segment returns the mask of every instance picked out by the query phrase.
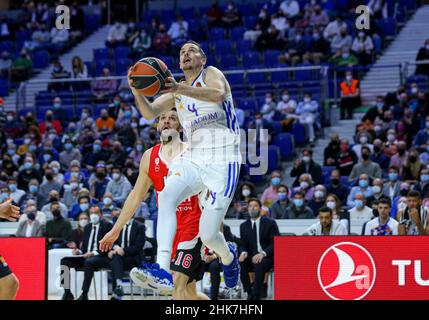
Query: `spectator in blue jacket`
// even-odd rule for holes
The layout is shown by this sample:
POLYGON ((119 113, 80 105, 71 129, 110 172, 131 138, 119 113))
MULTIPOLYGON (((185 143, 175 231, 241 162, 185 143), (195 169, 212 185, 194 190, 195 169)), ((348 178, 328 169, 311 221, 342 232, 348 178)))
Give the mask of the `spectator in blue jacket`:
POLYGON ((426 117, 425 128, 419 130, 415 137, 413 142, 413 146, 420 146, 426 144, 429 140, 429 116, 426 117))
POLYGON ((380 139, 375 139, 373 143, 373 147, 374 153, 370 156, 370 160, 374 162, 379 164, 380 167, 384 173, 388 170, 390 163, 390 158, 386 156, 384 152, 384 148, 383 143, 380 139))
POLYGON ((296 110, 296 114, 300 117, 299 119, 300 123, 306 127, 307 135, 312 146, 314 145, 315 135, 314 131, 315 125, 319 128, 320 127, 319 120, 319 105, 317 101, 312 99, 312 94, 309 92, 305 92, 304 95, 303 101, 299 102, 296 110))

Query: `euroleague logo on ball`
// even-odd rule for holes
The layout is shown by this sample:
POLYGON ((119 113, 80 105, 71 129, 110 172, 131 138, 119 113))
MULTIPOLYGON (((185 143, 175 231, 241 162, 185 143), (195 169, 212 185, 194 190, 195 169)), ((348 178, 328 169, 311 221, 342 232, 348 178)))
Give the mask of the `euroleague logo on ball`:
POLYGON ((349 242, 341 242, 330 247, 326 250, 319 261, 317 273, 319 283, 324 292, 331 298, 335 300, 359 300, 364 298, 372 289, 376 278, 376 269, 374 261, 369 252, 363 247, 355 243, 349 242))

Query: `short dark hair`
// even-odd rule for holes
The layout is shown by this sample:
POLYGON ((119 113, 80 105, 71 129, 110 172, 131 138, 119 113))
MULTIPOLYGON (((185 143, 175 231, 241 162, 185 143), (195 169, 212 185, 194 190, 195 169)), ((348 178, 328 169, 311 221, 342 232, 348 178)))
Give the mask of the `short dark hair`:
POLYGON ((407 197, 417 198, 421 198, 421 196, 419 192, 415 190, 412 190, 408 192, 407 197))
POLYGON ((312 149, 308 148, 304 148, 306 149, 303 149, 302 153, 307 152, 308 152, 312 157, 313 153, 312 149))
POLYGON ((367 146, 362 146, 361 151, 366 150, 370 153, 371 153, 371 151, 369 147, 367 146))
POLYGON ((389 167, 389 170, 392 169, 396 171, 397 172, 399 172, 399 168, 396 166, 393 165, 389 167))
POLYGON ((285 185, 284 184, 280 184, 277 188, 278 189, 282 187, 286 189, 287 191, 288 192, 289 192, 289 188, 285 185))
POLYGON ((184 45, 189 44, 193 44, 197 46, 202 57, 206 59, 207 57, 205 53, 200 44, 195 41, 191 40, 189 40, 185 42, 181 47, 181 49, 184 45))
POLYGON ((329 212, 330 214, 331 215, 332 215, 332 211, 329 207, 325 206, 323 206, 319 209, 319 213, 322 212, 329 212))
POLYGON ((78 202, 79 204, 80 200, 85 199, 89 200, 88 201, 89 204, 91 201, 89 196, 85 195, 81 196, 78 198, 78 202))
POLYGON ((294 197, 297 195, 301 196, 303 199, 305 196, 305 194, 301 191, 296 192, 293 196, 294 197))
POLYGON ((262 203, 259 199, 255 198, 252 198, 248 200, 248 204, 250 204, 252 202, 257 202, 259 205, 259 207, 262 207, 262 203))
POLYGON ((381 198, 378 202, 378 204, 384 204, 389 206, 390 208, 391 206, 391 201, 387 198, 383 198, 385 197, 381 198))

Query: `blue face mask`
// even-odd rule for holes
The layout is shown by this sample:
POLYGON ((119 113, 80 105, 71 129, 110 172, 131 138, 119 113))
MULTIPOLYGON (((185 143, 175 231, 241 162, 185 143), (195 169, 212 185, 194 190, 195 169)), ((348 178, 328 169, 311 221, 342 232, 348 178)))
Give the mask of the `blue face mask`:
POLYGON ((363 201, 361 200, 355 200, 354 203, 356 208, 362 208, 363 206, 363 201))
POLYGON ((286 199, 287 196, 286 193, 278 193, 278 199, 281 201, 287 200, 286 199))
POLYGON ((95 152, 99 152, 101 150, 101 146, 97 144, 96 143, 93 147, 93 151, 95 152))
POLYGON ((425 183, 429 181, 429 175, 425 174, 424 174, 422 175, 421 176, 421 181, 425 183))
POLYGON ((29 189, 30 193, 36 193, 38 189, 38 187, 34 185, 30 185, 32 186, 29 186, 29 189))
POLYGON ((61 106, 61 104, 59 103, 54 103, 53 106, 55 109, 59 109, 61 106))
POLYGON ((363 188, 366 188, 368 185, 368 180, 359 180, 359 186, 363 188))
POLYGON ((277 186, 281 183, 281 179, 279 177, 275 177, 271 179, 271 182, 273 186, 277 186))
POLYGON ((141 145, 137 145, 136 149, 139 153, 140 152, 143 150, 143 146, 141 145))
POLYGON ((28 170, 33 168, 33 164, 28 162, 24 163, 24 167, 27 171, 28 170))
POLYGON ((17 185, 15 184, 11 184, 10 183, 9 188, 11 192, 15 192, 17 189, 17 185))
POLYGON ((33 153, 34 152, 38 149, 37 148, 35 145, 30 145, 29 147, 29 151, 33 153))
POLYGON ((72 149, 73 145, 70 143, 66 143, 65 145, 65 149, 69 151, 70 150, 72 149))
POLYGON ((0 196, 0 201, 2 201, 6 200, 9 196, 9 194, 7 193, 1 193, 0 196))
POLYGON ((392 181, 396 181, 398 178, 398 174, 396 173, 389 173, 388 176, 389 180, 392 181))
POLYGON ((15 150, 11 149, 8 149, 7 153, 11 156, 15 155, 15 150))
POLYGON ((47 162, 51 159, 51 155, 49 154, 44 154, 43 157, 44 161, 47 162))
POLYGON ((130 118, 132 114, 131 115, 131 111, 128 111, 128 110, 124 112, 124 116, 127 118, 130 118))
POLYGON ((82 203, 84 204, 80 204, 79 206, 81 210, 81 211, 85 211, 88 210, 89 206, 89 204, 87 203, 82 203))
POLYGON ((303 203, 303 199, 294 199, 293 201, 295 206, 299 208, 302 207, 303 203))

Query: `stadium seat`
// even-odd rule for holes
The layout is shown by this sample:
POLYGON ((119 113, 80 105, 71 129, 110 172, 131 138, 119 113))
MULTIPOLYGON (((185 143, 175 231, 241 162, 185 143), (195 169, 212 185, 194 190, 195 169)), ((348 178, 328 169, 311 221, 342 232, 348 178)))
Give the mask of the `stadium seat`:
POLYGON ((0 97, 6 96, 8 94, 9 88, 9 84, 7 80, 0 80, 0 97))
POLYGON ((15 36, 16 34, 16 40, 19 41, 26 41, 31 39, 31 32, 28 30, 24 30, 20 31, 16 31, 15 36))
POLYGON ((0 41, 0 52, 6 51, 10 53, 12 53, 13 52, 14 44, 12 41, 0 41))
POLYGON ((236 67, 237 65, 237 61, 236 56, 231 54, 226 54, 228 55, 224 55, 220 56, 220 65, 222 69, 231 69, 231 67, 236 67))
POLYGON ((255 26, 257 22, 258 18, 257 16, 244 16, 243 19, 244 27, 248 30, 253 29, 255 26))
POLYGON ((110 58, 109 49, 105 48, 98 48, 93 50, 93 55, 94 59, 93 60, 97 62, 97 61, 102 60, 106 60, 110 58))
POLYGON ((96 76, 100 76, 102 73, 102 69, 105 68, 109 68, 109 70, 112 70, 112 67, 111 60, 103 60, 99 59, 101 60, 96 60, 96 65, 95 72, 96 76))
POLYGON ((243 86, 243 80, 244 82, 243 74, 241 73, 237 73, 233 74, 226 74, 226 77, 231 87, 234 89, 234 87, 239 86, 243 86))
MULTIPOLYGON (((289 79, 289 71, 273 71, 269 74, 271 75, 271 82, 278 83, 278 84, 287 82, 289 79)), ((283 65, 283 67, 288 67, 287 65, 283 65)))
POLYGON ((114 49, 114 54, 115 60, 123 59, 128 58, 128 56, 130 52, 130 48, 128 47, 121 46, 114 49))
MULTIPOLYGON (((281 121, 272 121, 271 124, 273 128, 274 131, 279 133, 282 132, 283 128, 282 130, 282 125, 281 121)), ((261 105, 260 103, 259 105, 261 105)))
POLYGON ((225 29, 221 28, 212 28, 209 32, 209 37, 210 41, 216 41, 225 39, 225 29))
POLYGON ((160 59, 168 66, 166 67, 170 69, 174 67, 175 67, 174 60, 172 56, 162 56, 158 58, 160 59))
POLYGON ((264 63, 267 67, 271 67, 277 64, 278 64, 278 58, 281 53, 281 51, 277 50, 266 50, 263 55, 264 59, 264 63))
POLYGON ((244 33, 246 30, 246 28, 244 27, 235 27, 231 29, 231 40, 242 40, 243 38, 244 33))
MULTIPOLYGON (((312 80, 313 74, 313 70, 297 70, 295 73, 295 80, 298 81, 307 81, 312 80)), ((304 66, 306 65, 300 64, 302 65, 297 65, 297 67, 304 66)))
POLYGON ((324 184, 328 184, 330 181, 330 176, 333 170, 337 169, 336 168, 335 166, 323 166, 322 169, 322 183, 324 184))
POLYGON ((188 21, 194 18, 195 14, 195 12, 194 8, 185 8, 180 10, 180 13, 185 21, 188 21))
POLYGON ((253 69, 255 65, 259 65, 259 53, 257 52, 245 52, 243 55, 243 67, 245 68, 249 68, 253 69))
POLYGON ((116 68, 116 75, 126 75, 128 71, 128 70, 132 64, 132 60, 131 60, 127 58, 123 58, 125 59, 121 59, 117 60, 115 64, 116 68))
POLYGON ((84 22, 85 24, 85 30, 89 33, 91 33, 97 30, 100 26, 100 21, 101 16, 98 14, 85 14, 84 22))
POLYGON ((243 54, 248 52, 252 50, 252 44, 250 40, 239 40, 237 41, 236 42, 236 52, 239 54, 243 54))
POLYGON ((381 31, 381 34, 385 37, 394 37, 396 34, 396 21, 392 18, 386 18, 388 19, 383 19, 379 20, 377 24, 381 31))
POLYGON ((46 68, 49 64, 49 52, 46 50, 38 50, 33 53, 33 67, 36 69, 42 69, 46 68))
POLYGON ((259 84, 263 84, 266 82, 266 78, 264 73, 260 72, 256 72, 258 73, 248 73, 247 75, 247 79, 249 83, 250 84, 254 85, 259 84))
POLYGON ((273 145, 274 145, 278 146, 280 150, 280 154, 282 158, 283 159, 287 159, 291 157, 293 153, 293 139, 291 134, 287 133, 280 133, 273 138, 273 145))
POLYGON ((211 53, 210 47, 208 42, 201 42, 200 45, 201 48, 205 53, 207 55, 211 53))
POLYGON ((213 43, 214 51, 216 55, 221 55, 230 54, 232 53, 231 42, 228 40, 220 40, 213 43))
POLYGON ((279 147, 274 145, 270 145, 269 147, 268 145, 268 171, 271 172, 271 171, 279 169, 279 156, 280 152, 279 147))
POLYGON ((238 98, 236 99, 237 105, 237 107, 245 111, 249 111, 254 112, 256 111, 256 100, 253 98, 238 98))

